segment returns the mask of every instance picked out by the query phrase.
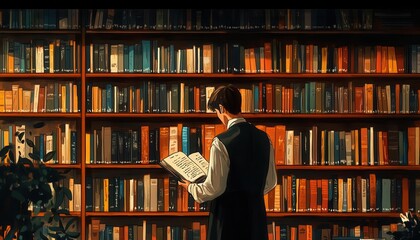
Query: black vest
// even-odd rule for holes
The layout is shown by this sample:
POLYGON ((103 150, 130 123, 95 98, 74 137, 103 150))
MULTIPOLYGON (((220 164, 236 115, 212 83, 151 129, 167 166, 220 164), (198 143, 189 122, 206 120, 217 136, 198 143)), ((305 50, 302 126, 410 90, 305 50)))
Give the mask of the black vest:
POLYGON ((258 129, 253 125, 247 122, 232 125, 227 131, 222 133, 217 136, 227 149, 230 161, 230 167, 227 180, 227 184, 225 192, 211 202, 210 209, 208 236, 208 240, 268 240, 267 229, 266 213, 264 201, 264 190, 269 163, 270 145, 269 139, 266 133, 258 129))

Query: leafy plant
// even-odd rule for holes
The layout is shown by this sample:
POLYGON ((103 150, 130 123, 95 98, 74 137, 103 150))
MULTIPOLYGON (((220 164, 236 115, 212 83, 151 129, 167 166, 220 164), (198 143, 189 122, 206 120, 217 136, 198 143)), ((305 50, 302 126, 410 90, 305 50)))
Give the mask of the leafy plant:
POLYGON ((387 234, 392 235, 394 240, 416 240, 420 239, 420 226, 419 219, 416 214, 413 214, 409 211, 404 214, 400 212, 400 216, 402 223, 400 223, 404 228, 403 230, 391 232, 391 231, 387 232, 387 234))
MULTIPOLYGON (((53 151, 46 153, 42 159, 39 151, 32 140, 25 138, 25 132, 16 132, 16 139, 19 143, 28 145, 32 150, 27 157, 18 152, 19 156, 17 162, 15 161, 14 144, 3 147, 0 151, 0 226, 3 232, 0 231, 2 235, 6 234, 5 239, 7 240, 16 238, 21 239, 48 239, 47 235, 58 240, 74 239, 79 237, 80 232, 71 230, 80 223, 77 217, 71 217, 68 209, 64 209, 62 206, 66 198, 72 200, 72 193, 68 188, 60 185, 60 181, 66 178, 66 174, 69 170, 61 172, 54 168, 50 167, 44 163, 52 160, 56 153, 53 151), (28 211, 28 206, 32 206, 32 210, 28 211), (42 210, 46 212, 40 214, 42 210)), ((43 126, 43 124, 37 123, 34 128, 43 126)))

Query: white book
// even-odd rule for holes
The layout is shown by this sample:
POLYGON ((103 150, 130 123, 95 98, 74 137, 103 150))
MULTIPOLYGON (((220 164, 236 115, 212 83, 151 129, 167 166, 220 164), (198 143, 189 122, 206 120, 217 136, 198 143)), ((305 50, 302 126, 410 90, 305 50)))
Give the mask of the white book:
POLYGON ((293 165, 293 146, 294 130, 286 130, 286 165, 293 165))
POLYGON ((179 151, 178 146, 178 135, 181 133, 178 133, 178 127, 176 126, 170 126, 169 129, 169 154, 171 154, 179 151))
POLYGON ((150 174, 146 174, 143 176, 144 188, 144 210, 145 212, 150 211, 151 202, 150 201, 151 194, 150 196, 151 187, 150 189, 151 176, 150 174))
POLYGON ((34 87, 34 93, 33 104, 33 108, 32 112, 37 112, 38 108, 38 104, 39 94, 40 86, 39 84, 35 84, 34 87))
POLYGON ((158 186, 158 179, 156 178, 151 178, 150 181, 150 211, 157 211, 157 204, 158 186))
POLYGON ((118 71, 118 45, 116 44, 111 44, 110 55, 110 72, 113 73, 117 73, 118 71))
POLYGON ((206 89, 206 112, 208 113, 212 113, 215 111, 212 111, 209 109, 207 107, 208 102, 211 95, 215 89, 215 87, 213 86, 206 86, 205 91, 206 89))
POLYGON ((39 45, 35 47, 35 55, 36 53, 35 60, 35 72, 38 73, 44 73, 44 50, 42 45, 39 45))
MULTIPOLYGON (((45 151, 48 155, 48 153, 53 151, 53 136, 52 134, 49 134, 45 135, 45 151)), ((58 157, 54 154, 52 158, 50 159, 48 163, 54 163, 57 158, 58 157)))
POLYGON ((19 160, 19 156, 26 157, 26 150, 25 146, 26 138, 26 127, 23 123, 23 125, 16 125, 15 145, 15 160, 16 162, 19 160))
POLYGON ((188 156, 182 152, 177 152, 171 154, 160 161, 159 164, 161 166, 176 177, 181 181, 186 180, 190 182, 203 182, 207 176, 209 162, 198 152, 192 153, 188 156))
POLYGON ((135 200, 136 191, 137 181, 134 179, 129 179, 129 194, 130 192, 129 198, 129 202, 128 211, 136 211, 137 209, 136 203, 135 200))
POLYGON ((81 185, 80 183, 76 183, 74 184, 73 199, 74 211, 81 211, 81 185))
POLYGON ((367 212, 367 180, 364 178, 362 178, 361 181, 361 189, 362 193, 361 193, 362 195, 361 200, 362 198, 361 206, 362 204, 361 208, 362 206, 362 212, 367 212))

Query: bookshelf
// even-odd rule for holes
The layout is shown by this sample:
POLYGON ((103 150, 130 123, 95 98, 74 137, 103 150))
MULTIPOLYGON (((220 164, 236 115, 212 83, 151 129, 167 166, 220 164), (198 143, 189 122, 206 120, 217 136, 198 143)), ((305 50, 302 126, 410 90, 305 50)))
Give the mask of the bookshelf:
POLYGON ((25 86, 32 86, 36 81, 73 82, 78 86, 79 107, 77 111, 61 113, 54 112, 0 113, 7 119, 31 120, 39 116, 48 121, 71 121, 78 132, 78 160, 75 169, 80 175, 82 208, 80 212, 82 239, 99 239, 108 234, 151 237, 152 232, 158 236, 167 231, 174 235, 202 234, 206 230, 207 205, 196 205, 156 163, 166 154, 179 149, 187 151, 200 150, 204 152, 213 136, 222 129, 214 113, 205 112, 205 99, 212 87, 228 83, 236 84, 244 94, 243 112, 247 120, 265 129, 275 143, 279 185, 266 197, 269 232, 277 239, 288 239, 301 232, 311 232, 313 236, 339 236, 359 234, 365 237, 379 237, 387 229, 396 229, 400 212, 420 209, 419 180, 419 83, 418 57, 420 37, 418 10, 352 10, 250 9, 244 10, 222 9, 148 9, 80 10, 80 29, 52 30, 39 29, 22 31, 12 28, 0 32, 1 40, 16 36, 22 39, 58 37, 76 39, 78 71, 61 73, 19 73, 4 71, 0 76, 5 88, 12 88, 6 78, 25 86), (370 197, 362 199, 362 191, 370 197), (191 142, 187 146, 182 141, 187 139, 191 142))
MULTIPOLYGON (((60 181, 60 185, 69 188, 73 195, 72 199, 65 199, 61 207, 69 210, 70 217, 62 217, 65 225, 72 217, 76 217, 77 222, 71 226, 69 230, 79 231, 83 228, 81 223, 82 215, 81 193, 82 183, 82 171, 80 146, 82 121, 80 108, 82 79, 81 70, 81 46, 82 34, 79 19, 79 11, 75 9, 0 9, 0 82, 1 148, 9 144, 17 145, 15 133, 18 130, 24 133, 25 139, 29 139, 35 144, 36 149, 26 147, 22 152, 26 157, 33 151, 39 151, 40 159, 45 159, 45 154, 52 151, 57 152, 47 164, 65 174, 66 179, 60 181)), ((41 211, 40 216, 47 214, 41 211)), ((33 212, 38 210, 30 208, 33 212)))

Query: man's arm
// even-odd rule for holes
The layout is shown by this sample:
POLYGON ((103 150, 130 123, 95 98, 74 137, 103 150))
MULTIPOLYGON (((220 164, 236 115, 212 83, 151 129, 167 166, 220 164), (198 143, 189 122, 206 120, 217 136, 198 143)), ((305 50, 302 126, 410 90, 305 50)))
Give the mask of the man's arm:
MULTIPOLYGON (((191 193, 195 200, 200 203, 212 200, 217 197, 221 195, 226 189, 227 177, 229 170, 229 165, 230 163, 227 151, 225 147, 216 137, 213 141, 210 151, 210 155, 208 175, 206 179, 203 183, 192 183, 187 186, 188 193, 191 193)), ((186 185, 181 184, 182 187, 186 185)))

